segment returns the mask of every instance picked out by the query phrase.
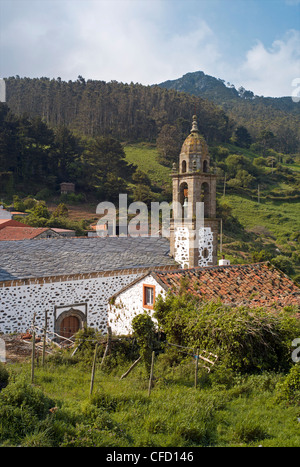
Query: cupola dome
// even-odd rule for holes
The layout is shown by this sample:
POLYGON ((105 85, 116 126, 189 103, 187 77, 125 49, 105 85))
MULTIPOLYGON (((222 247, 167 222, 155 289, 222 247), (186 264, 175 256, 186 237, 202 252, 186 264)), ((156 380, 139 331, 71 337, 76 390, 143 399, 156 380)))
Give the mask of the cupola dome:
POLYGON ((191 172, 197 170, 204 171, 208 168, 209 160, 208 146, 204 138, 200 134, 198 128, 197 121, 197 117, 194 115, 193 117, 192 128, 190 133, 183 143, 179 159, 180 168, 180 172, 191 172))

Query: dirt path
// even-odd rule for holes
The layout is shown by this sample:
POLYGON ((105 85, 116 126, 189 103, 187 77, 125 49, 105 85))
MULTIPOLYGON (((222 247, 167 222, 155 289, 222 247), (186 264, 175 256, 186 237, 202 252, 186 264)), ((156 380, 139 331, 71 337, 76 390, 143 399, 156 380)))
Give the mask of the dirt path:
POLYGON ((0 339, 3 339, 5 343, 5 355, 6 363, 10 363, 21 362, 25 361, 31 357, 32 349, 32 345, 30 341, 26 341, 21 338, 21 334, 13 335, 12 334, 6 335, 0 334, 0 339))

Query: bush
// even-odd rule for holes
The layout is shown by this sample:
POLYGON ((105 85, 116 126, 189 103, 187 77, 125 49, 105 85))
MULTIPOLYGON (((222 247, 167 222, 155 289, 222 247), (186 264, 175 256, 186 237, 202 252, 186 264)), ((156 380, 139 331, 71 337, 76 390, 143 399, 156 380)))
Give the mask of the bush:
POLYGON ((9 374, 4 364, 0 363, 0 392, 1 390, 1 389, 6 387, 8 383, 9 378, 9 374))
POLYGON ((294 316, 283 312, 275 314, 260 308, 234 307, 227 306, 220 303, 212 303, 202 302, 198 299, 186 293, 178 296, 169 293, 165 299, 158 298, 155 305, 155 315, 169 342, 187 347, 204 349, 218 355, 220 362, 229 368, 243 372, 248 372, 260 370, 277 370, 283 368, 288 369, 290 365, 290 344, 294 338, 298 337, 300 330, 299 320, 294 316))
POLYGON ((235 439, 240 442, 247 443, 247 444, 256 441, 264 439, 268 437, 268 434, 264 427, 260 423, 257 419, 248 418, 236 424, 233 434, 235 439))
POLYGON ((24 382, 11 383, 4 389, 0 392, 0 441, 8 441, 12 444, 19 443, 22 438, 27 435, 34 432, 38 429, 40 421, 46 418, 49 414, 49 409, 55 405, 53 401, 42 393, 42 391, 24 382))
POLYGON ((279 269, 283 272, 288 275, 292 275, 295 272, 293 266, 292 262, 286 257, 282 255, 280 255, 275 258, 274 257, 271 261, 274 266, 279 269))
POLYGON ((284 401, 290 404, 296 404, 300 406, 300 363, 296 363, 291 369, 290 371, 283 381, 278 383, 276 386, 276 401, 284 401))

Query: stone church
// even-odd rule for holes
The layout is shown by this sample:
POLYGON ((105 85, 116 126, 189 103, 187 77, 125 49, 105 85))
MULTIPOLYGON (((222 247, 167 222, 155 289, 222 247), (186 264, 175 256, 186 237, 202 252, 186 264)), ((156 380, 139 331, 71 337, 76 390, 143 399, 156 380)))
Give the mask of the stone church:
MULTIPOLYGON (((216 216, 216 177, 210 169, 210 161, 207 144, 198 131, 196 117, 193 117, 192 129, 183 144, 179 159, 179 165, 172 170, 173 198, 177 207, 173 211, 170 229, 170 238, 147 236, 134 237, 126 236, 118 236, 71 238, 7 241, 0 241, 0 333, 24 332, 31 327, 34 314, 37 330, 43 330, 46 315, 48 330, 54 338, 58 336, 69 337, 86 325, 106 333, 108 325, 112 326, 115 334, 130 332, 130 321, 134 315, 145 310, 151 310, 158 293, 166 291, 160 280, 158 284, 158 274, 169 274, 173 271, 177 278, 179 271, 188 270, 194 276, 193 270, 201 271, 212 268, 220 268, 217 264, 218 220, 216 216), (119 307, 111 307, 112 298, 120 300, 119 294, 124 290, 129 309, 124 311, 119 307), (197 205, 200 201, 204 209, 204 218, 197 232, 197 205), (183 225, 176 221, 182 217, 181 206, 183 211, 187 205, 187 214, 183 225), (195 230, 199 239, 195 243, 195 230)), ((220 272, 214 280, 223 282, 225 275, 220 272)), ((254 278, 258 278, 262 270, 258 269, 254 278)), ((272 295, 272 285, 266 293, 272 295)), ((245 280, 245 275, 240 274, 241 281, 245 280)))

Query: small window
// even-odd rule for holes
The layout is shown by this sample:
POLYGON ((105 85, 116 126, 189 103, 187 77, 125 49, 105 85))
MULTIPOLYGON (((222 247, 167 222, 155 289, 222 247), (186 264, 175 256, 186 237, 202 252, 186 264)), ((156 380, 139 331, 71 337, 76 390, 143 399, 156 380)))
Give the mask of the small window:
POLYGON ((153 307, 155 300, 155 286, 147 285, 144 284, 143 287, 143 307, 153 309, 153 307))

